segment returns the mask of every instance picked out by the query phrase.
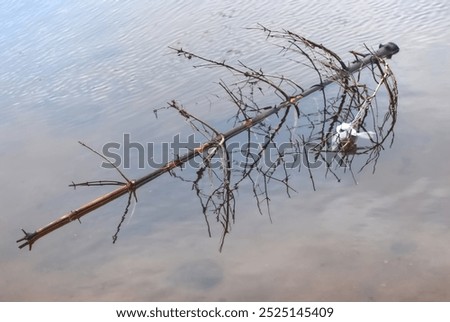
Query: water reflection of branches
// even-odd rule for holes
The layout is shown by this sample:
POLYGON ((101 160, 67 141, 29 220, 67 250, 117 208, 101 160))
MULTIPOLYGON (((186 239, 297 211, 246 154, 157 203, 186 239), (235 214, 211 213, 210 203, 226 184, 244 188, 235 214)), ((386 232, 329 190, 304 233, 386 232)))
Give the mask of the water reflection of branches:
MULTIPOLYGON (((372 163, 374 171, 384 144, 387 140, 393 143, 397 106, 397 85, 393 73, 384 59, 374 60, 371 68, 359 70, 356 74, 349 73, 345 63, 337 54, 325 47, 290 31, 273 31, 261 26, 268 39, 281 49, 279 55, 294 65, 307 66, 318 78, 322 102, 320 107, 304 105, 300 108, 298 102, 305 88, 292 79, 279 74, 270 74, 254 68, 240 61, 233 65, 226 62, 213 60, 182 49, 176 49, 178 55, 202 62, 195 67, 220 68, 230 71, 235 79, 231 84, 222 80, 219 84, 236 109, 233 119, 234 125, 249 122, 257 115, 270 108, 266 102, 282 104, 291 101, 296 113, 291 113, 290 108, 283 109, 274 117, 247 128, 243 148, 238 151, 228 151, 227 146, 230 140, 224 140, 203 153, 203 163, 193 178, 170 171, 176 177, 190 182, 199 200, 211 235, 209 217, 212 213, 223 228, 220 248, 235 219, 236 204, 235 193, 243 182, 250 182, 258 210, 261 214, 267 210, 270 218, 270 206, 269 185, 277 183, 284 188, 289 197, 294 190, 290 182, 292 165, 306 166, 313 189, 315 189, 314 173, 318 163, 325 165, 325 174, 330 173, 340 182, 341 171, 350 171, 353 177, 352 164, 357 161, 361 170, 372 163), (211 161, 215 156, 222 160, 221 168, 211 167, 211 161), (333 80, 339 85, 328 89, 325 82, 333 80), (365 145, 357 146, 357 138, 365 138, 365 145), (259 147, 256 152, 246 147, 255 147, 255 142, 259 147), (241 156, 230 158, 230 154, 237 153, 241 156), (205 173, 209 173, 209 181, 205 179, 205 173), (265 157, 270 154, 270 163, 265 157), (385 90, 381 94, 381 85, 385 90), (368 83, 375 83, 374 88, 368 83)), ((220 132, 187 112, 179 103, 171 102, 168 107, 175 109, 190 122, 193 128, 212 139, 220 132)), ((363 55, 353 52, 356 61, 363 55)))

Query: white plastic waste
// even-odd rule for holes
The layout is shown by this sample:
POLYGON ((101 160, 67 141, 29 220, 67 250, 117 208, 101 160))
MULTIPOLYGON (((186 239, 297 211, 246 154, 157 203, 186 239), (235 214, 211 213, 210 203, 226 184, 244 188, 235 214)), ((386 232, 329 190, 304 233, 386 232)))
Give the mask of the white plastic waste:
POLYGON ((340 149, 344 145, 348 147, 352 146, 356 147, 356 142, 358 138, 373 140, 375 137, 376 133, 371 131, 365 132, 358 132, 351 123, 342 123, 336 127, 336 132, 332 138, 332 150, 336 151, 340 149))

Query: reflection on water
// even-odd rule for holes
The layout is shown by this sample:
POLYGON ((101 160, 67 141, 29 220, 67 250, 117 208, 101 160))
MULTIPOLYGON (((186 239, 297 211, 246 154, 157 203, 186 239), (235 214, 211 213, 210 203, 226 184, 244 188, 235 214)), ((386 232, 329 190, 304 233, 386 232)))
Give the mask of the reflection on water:
MULTIPOLYGON (((1 4, 0 71, 0 134, 2 138, 0 177, 5 185, 2 194, 1 237, 1 300, 413 300, 450 300, 448 270, 450 266, 449 241, 449 195, 447 157, 449 113, 445 99, 446 77, 444 71, 448 70, 449 9, 446 1, 396 2, 387 0, 379 2, 327 2, 326 7, 316 2, 282 1, 274 7, 272 2, 188 2, 157 1, 147 4, 78 2, 71 4, 49 1, 31 6, 18 2, 1 4), (170 54, 167 45, 182 46, 216 59, 239 59, 270 69, 272 57, 264 56, 264 39, 241 28, 254 26, 258 22, 277 28, 292 29, 325 44, 339 53, 394 40, 402 50, 390 63, 399 82, 400 100, 394 147, 383 152, 374 175, 367 171, 357 175, 359 185, 354 185, 350 177, 339 183, 326 179, 317 183, 319 192, 310 191, 310 184, 297 179, 298 194, 289 199, 281 191, 272 195, 272 221, 259 215, 245 191, 240 191, 237 221, 222 253, 218 253, 217 234, 208 238, 201 211, 189 188, 170 177, 160 178, 139 192, 140 201, 133 217, 123 228, 117 244, 111 245, 111 236, 120 218, 123 203, 119 201, 86 217, 80 225, 74 223, 43 239, 32 252, 18 251, 14 242, 23 227, 37 227, 91 199, 98 191, 64 188, 71 182, 116 175, 99 168, 98 158, 76 146, 78 139, 96 147, 130 132, 136 140, 161 142, 179 132, 186 133, 177 116, 166 113, 156 121, 152 110, 175 98, 188 105, 193 112, 209 120, 225 119, 226 111, 213 111, 209 103, 214 97, 218 75, 214 70, 199 71, 170 54)), ((130 177, 137 177, 147 171, 135 169, 127 172, 130 177)))
POLYGON ((211 259, 196 259, 195 261, 182 263, 168 278, 176 287, 181 288, 204 290, 213 289, 221 283, 223 279, 223 271, 221 267, 211 259))

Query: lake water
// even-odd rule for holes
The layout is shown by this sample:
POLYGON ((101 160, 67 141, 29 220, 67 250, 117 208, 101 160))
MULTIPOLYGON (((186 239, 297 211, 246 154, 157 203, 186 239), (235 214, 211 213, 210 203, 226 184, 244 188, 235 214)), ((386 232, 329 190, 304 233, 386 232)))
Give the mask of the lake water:
MULTIPOLYGON (((2 184, 0 227, 0 301, 210 301, 342 301, 450 301, 450 194, 448 161, 450 150, 448 95, 450 63, 450 13, 448 1, 174 1, 40 1, 38 5, 23 1, 0 3, 0 138, 0 177, 2 184), (401 50, 390 62, 399 84, 399 103, 394 145, 383 150, 374 174, 368 169, 356 175, 357 185, 349 175, 340 182, 320 179, 314 192, 309 180, 294 180, 297 191, 289 198, 281 191, 271 194, 271 218, 259 214, 249 191, 239 191, 236 222, 220 253, 218 231, 209 239, 202 211, 190 185, 167 175, 138 190, 139 201, 131 218, 126 219, 116 244, 110 242, 127 201, 123 198, 86 216, 79 224, 74 222, 36 242, 32 251, 18 249, 15 241, 21 237, 20 228, 32 231, 110 190, 106 188, 68 188, 69 183, 100 179, 117 179, 116 172, 100 168, 101 159, 76 143, 80 140, 99 150, 106 142, 121 142, 124 132, 135 142, 164 142, 189 133, 189 127, 174 111, 159 111, 157 120, 153 111, 174 98, 184 104, 189 111, 227 130, 227 102, 216 98, 220 71, 192 68, 194 63, 177 57, 167 46, 181 47, 217 60, 243 61, 259 69, 277 66, 262 33, 246 29, 259 23, 274 29, 289 29, 321 43, 350 60, 349 50, 364 51, 364 43, 373 48, 390 41, 397 43, 401 50)), ((132 166, 124 172, 136 179, 150 170, 132 166)))

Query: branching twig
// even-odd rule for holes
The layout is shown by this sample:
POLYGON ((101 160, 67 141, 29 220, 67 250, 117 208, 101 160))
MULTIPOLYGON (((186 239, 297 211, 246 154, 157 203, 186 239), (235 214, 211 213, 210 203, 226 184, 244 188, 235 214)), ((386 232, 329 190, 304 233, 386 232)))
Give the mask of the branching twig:
MULTIPOLYGON (((212 67, 225 69, 237 79, 232 85, 220 80, 219 85, 237 109, 234 118, 234 127, 228 131, 222 132, 189 112, 175 100, 169 102, 167 108, 176 110, 191 126, 193 130, 203 135, 207 141, 184 155, 177 155, 173 160, 145 176, 134 181, 130 180, 107 158, 82 142, 80 144, 96 154, 115 168, 125 181, 104 180, 90 181, 76 184, 72 182, 71 187, 90 186, 119 185, 117 189, 65 215, 31 234, 22 229, 25 236, 16 242, 23 242, 19 247, 32 246, 38 239, 55 230, 128 193, 128 201, 113 238, 115 243, 130 206, 132 195, 136 198, 135 190, 166 173, 190 183, 200 203, 210 237, 211 229, 208 217, 212 213, 221 226, 220 251, 224 245, 225 237, 230 231, 236 215, 236 202, 235 193, 243 182, 248 180, 251 185, 257 208, 261 215, 266 210, 271 221, 269 184, 282 185, 288 197, 296 190, 291 186, 289 157, 293 157, 295 162, 303 158, 314 191, 316 187, 309 155, 314 153, 314 162, 323 162, 326 167, 325 175, 330 173, 339 181, 338 170, 341 166, 353 176, 352 165, 358 156, 367 156, 360 169, 372 163, 376 165, 383 144, 390 136, 392 145, 394 127, 396 120, 397 94, 397 84, 392 72, 384 59, 398 52, 398 46, 390 43, 367 55, 355 55, 356 60, 347 66, 341 57, 323 45, 286 30, 278 31, 259 25, 257 29, 265 33, 268 40, 275 42, 285 59, 310 68, 317 75, 318 83, 307 88, 279 73, 269 74, 240 60, 236 65, 208 58, 181 48, 171 48, 180 56, 201 62, 196 67, 212 67), (366 147, 358 147, 354 140, 340 141, 337 150, 332 144, 339 127, 348 123, 353 130, 374 131, 366 147), (241 162, 235 162, 233 152, 227 150, 231 139, 246 131, 247 149, 242 148, 241 162), (203 159, 192 180, 173 171, 195 157, 203 159), (299 105, 300 100, 318 91, 322 92, 321 106, 314 110, 309 106, 299 105), (379 115, 380 108, 375 98, 384 84, 388 97, 387 110, 383 116, 379 115), (362 73, 365 66, 374 66, 369 71, 369 78, 378 84, 370 96, 370 87, 363 82, 368 76, 362 73), (222 161, 218 170, 212 166, 214 157, 219 157, 222 161), (335 82, 339 88, 330 94, 325 88, 335 82), (286 153, 286 142, 293 151, 286 153), (254 153, 250 150, 256 144, 258 148, 254 153), (206 177, 211 183, 205 188, 206 177), (290 112, 292 106, 295 111, 295 117, 290 112), (272 162, 265 163, 267 155, 272 162)), ((161 108, 153 110, 156 115, 161 108)))

